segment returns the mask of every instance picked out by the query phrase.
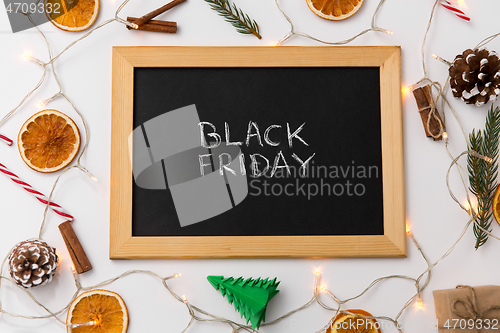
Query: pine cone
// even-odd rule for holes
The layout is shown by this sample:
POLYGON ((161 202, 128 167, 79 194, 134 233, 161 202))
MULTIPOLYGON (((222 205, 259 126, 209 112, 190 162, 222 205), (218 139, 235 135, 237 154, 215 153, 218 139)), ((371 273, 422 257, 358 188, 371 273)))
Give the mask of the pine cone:
POLYGON ((473 50, 469 49, 456 57, 453 65, 449 68, 450 82, 454 97, 460 97, 468 104, 473 104, 480 106, 491 101, 496 100, 497 96, 500 92, 500 62, 499 58, 495 52, 490 52, 486 49, 478 50, 473 50))
POLYGON ((50 282, 58 266, 58 258, 56 254, 56 249, 50 246, 46 242, 39 240, 29 240, 18 243, 11 252, 8 258, 11 276, 17 283, 25 288, 29 288, 44 285, 50 282))

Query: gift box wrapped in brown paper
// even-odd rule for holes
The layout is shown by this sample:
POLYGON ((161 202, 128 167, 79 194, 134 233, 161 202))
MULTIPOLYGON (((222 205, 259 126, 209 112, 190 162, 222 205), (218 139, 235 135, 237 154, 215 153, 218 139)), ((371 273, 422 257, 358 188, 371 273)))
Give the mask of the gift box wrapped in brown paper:
POLYGON ((436 315, 438 320, 439 333, 469 333, 500 332, 500 286, 490 286, 477 287, 463 286, 458 286, 454 289, 440 290, 433 291, 436 315))

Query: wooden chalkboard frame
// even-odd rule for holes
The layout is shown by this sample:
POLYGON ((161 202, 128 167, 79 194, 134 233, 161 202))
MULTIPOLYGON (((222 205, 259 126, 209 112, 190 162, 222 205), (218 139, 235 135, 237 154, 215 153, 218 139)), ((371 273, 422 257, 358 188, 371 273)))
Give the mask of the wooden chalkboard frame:
POLYGON ((207 258, 290 258, 315 257, 406 257, 405 212, 401 84, 401 52, 398 46, 371 47, 113 47, 111 164, 110 231, 110 259, 207 258), (133 130, 134 67, 380 67, 380 81, 381 120, 384 235, 340 236, 279 236, 257 237, 248 236, 202 237, 133 237, 132 232, 132 169, 129 153, 128 137, 133 130))

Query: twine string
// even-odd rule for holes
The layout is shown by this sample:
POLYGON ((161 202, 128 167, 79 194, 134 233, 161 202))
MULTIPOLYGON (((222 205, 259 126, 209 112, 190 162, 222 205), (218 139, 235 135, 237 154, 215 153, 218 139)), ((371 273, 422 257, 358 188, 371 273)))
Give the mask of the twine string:
MULTIPOLYGON (((500 305, 493 305, 489 307, 481 312, 480 313, 477 304, 476 293, 473 287, 466 285, 457 285, 456 290, 461 288, 470 290, 470 296, 467 296, 463 299, 455 299, 451 304, 451 310, 453 314, 468 321, 472 319, 474 323, 474 329, 479 333, 481 328, 477 324, 478 319, 481 322, 488 320, 500 319, 500 317, 488 316, 487 317, 486 313, 494 310, 500 310, 500 305), (457 306, 460 305, 460 308, 457 306)), ((448 329, 452 327, 437 327, 440 329, 448 329)))
MULTIPOLYGON (((439 92, 436 98, 437 99, 432 98, 432 95, 429 101, 429 105, 425 107, 420 108, 418 111, 420 113, 429 110, 429 112, 426 123, 427 131, 434 139, 438 139, 441 138, 444 132, 444 125, 439 116, 438 115, 436 104, 440 96, 439 92), (433 133, 433 131, 431 131, 431 121, 434 119, 437 124, 438 124, 439 130, 437 134, 433 133)), ((436 84, 440 86, 438 82, 433 82, 433 84, 436 84)), ((441 92, 442 88, 440 88, 441 92)))

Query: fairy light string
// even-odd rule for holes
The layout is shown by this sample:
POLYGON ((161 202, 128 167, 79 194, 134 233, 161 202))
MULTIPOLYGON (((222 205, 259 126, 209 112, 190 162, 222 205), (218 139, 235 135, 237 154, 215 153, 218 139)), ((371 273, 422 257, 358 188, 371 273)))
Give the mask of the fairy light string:
POLYGON ((290 17, 288 16, 279 3, 279 0, 275 0, 275 3, 278 9, 290 25, 290 31, 280 40, 273 44, 275 46, 279 46, 292 37, 296 35, 321 43, 328 45, 344 45, 349 43, 361 36, 369 32, 380 32, 391 35, 394 33, 391 30, 383 29, 375 25, 375 18, 377 14, 386 0, 381 0, 378 4, 374 13, 371 20, 371 25, 369 29, 366 29, 357 34, 352 37, 342 41, 334 42, 325 41, 310 35, 306 33, 296 31, 295 25, 290 17))
MULTIPOLYGON (((471 150, 465 132, 457 114, 450 104, 445 95, 447 84, 443 87, 437 82, 430 80, 427 76, 427 70, 425 64, 425 46, 427 35, 430 29, 436 7, 440 0, 436 0, 433 7, 422 45, 422 58, 424 77, 409 89, 424 82, 429 82, 439 92, 435 102, 440 98, 444 110, 445 104, 451 110, 462 130, 468 149, 457 157, 453 157, 448 146, 449 139, 447 131, 442 133, 447 153, 452 160, 446 176, 447 187, 450 195, 470 217, 455 243, 434 263, 430 262, 417 241, 410 227, 407 225, 407 235, 425 261, 427 268, 416 278, 403 275, 393 275, 381 277, 371 282, 359 295, 343 300, 339 299, 328 289, 320 284, 321 280, 321 273, 315 274, 312 298, 303 305, 270 322, 261 324, 265 326, 273 325, 315 303, 323 308, 334 313, 332 320, 325 326, 315 333, 322 332, 333 323, 335 316, 339 313, 350 314, 360 318, 385 320, 393 323, 398 331, 403 332, 399 321, 401 316, 408 307, 415 302, 420 306, 424 304, 421 294, 429 284, 432 270, 443 260, 450 255, 456 246, 463 238, 472 223, 476 223, 479 228, 494 239, 500 239, 477 224, 474 219, 475 213, 473 209, 468 209, 461 204, 451 189, 449 182, 450 171, 454 168, 458 170, 470 208, 472 206, 466 182, 463 176, 463 169, 458 163, 459 159, 468 153, 491 162, 491 159, 471 150), (380 282, 392 279, 401 279, 410 281, 415 286, 415 294, 410 297, 395 317, 377 316, 372 317, 355 314, 342 310, 342 306, 365 295, 380 282), (326 305, 320 297, 327 297, 329 302, 334 302, 333 306, 326 305)), ((52 311, 40 302, 36 298, 30 291, 16 284, 14 280, 4 275, 4 271, 8 256, 3 260, 0 270, 0 293, 2 280, 7 281, 29 296, 31 300, 49 314, 42 316, 28 316, 9 312, 4 309, 0 299, 0 313, 14 317, 29 319, 46 319, 53 318, 70 330, 81 325, 91 326, 94 322, 71 324, 57 317, 69 308, 71 304, 81 292, 105 286, 130 275, 140 274, 153 276, 161 283, 174 299, 185 305, 190 316, 190 320, 182 333, 186 332, 195 321, 225 323, 230 327, 233 333, 243 330, 249 332, 253 331, 251 326, 240 324, 233 321, 210 313, 190 303, 187 296, 180 296, 172 291, 167 281, 174 278, 179 278, 181 274, 176 274, 166 277, 162 277, 152 271, 142 270, 131 270, 92 286, 84 287, 81 283, 78 275, 73 269, 73 276, 76 290, 65 307, 57 311, 52 311)), ((63 91, 62 85, 57 75, 54 64, 60 57, 76 44, 89 36, 95 31, 115 21, 135 28, 133 23, 127 22, 118 16, 120 12, 130 0, 126 0, 118 7, 114 18, 103 22, 70 44, 54 57, 50 44, 44 33, 35 25, 36 30, 40 33, 47 46, 49 61, 44 62, 28 54, 26 59, 42 67, 43 71, 41 78, 32 90, 0 122, 0 127, 37 91, 46 79, 47 69, 49 65, 60 90, 41 102, 40 106, 45 106, 57 98, 62 97, 69 103, 82 120, 85 131, 85 143, 75 165, 66 167, 56 180, 52 188, 39 232, 39 238, 41 238, 49 205, 56 186, 63 175, 72 168, 77 168, 88 175, 91 179, 96 180, 94 176, 81 164, 81 160, 87 149, 90 138, 90 131, 83 115, 68 96, 63 91)), ((292 21, 275 0, 277 6, 291 27, 291 31, 275 45, 279 45, 295 35, 301 36, 327 45, 340 45, 348 43, 370 31, 382 32, 391 34, 392 32, 380 28, 375 25, 375 17, 386 0, 380 1, 372 17, 371 28, 365 30, 351 38, 340 42, 327 42, 301 32, 297 32, 292 21)), ((476 48, 482 47, 497 37, 499 33, 487 38, 480 42, 476 48)), ((437 56, 435 58, 446 63, 444 59, 437 56)), ((2 140, 6 141, 3 135, 2 140)))
MULTIPOLYGON (((445 106, 447 106, 454 116, 462 132, 467 148, 467 150, 455 157, 450 153, 448 135, 445 131, 442 138, 445 139, 445 146, 447 153, 452 160, 451 164, 447 172, 446 179, 447 186, 449 193, 452 198, 471 218, 466 225, 466 230, 473 223, 479 229, 494 239, 500 240, 500 237, 496 236, 489 231, 483 228, 477 221, 475 212, 472 205, 468 187, 463 175, 463 167, 458 162, 460 158, 467 155, 471 155, 484 160, 488 163, 493 163, 492 158, 482 155, 471 149, 470 143, 457 113, 447 98, 445 94, 449 85, 450 76, 447 76, 444 88, 437 82, 430 80, 427 76, 427 72, 425 64, 425 43, 432 21, 435 9, 440 0, 436 0, 432 10, 422 46, 422 61, 424 73, 424 77, 420 81, 409 87, 412 89, 419 84, 426 81, 430 81, 432 85, 438 91, 436 100, 442 97, 443 117, 443 122, 445 122, 445 106), (457 169, 466 195, 466 199, 470 208, 464 207, 457 198, 451 189, 449 181, 449 175, 453 166, 457 169)), ((487 37, 477 44, 474 50, 482 48, 499 36, 500 32, 487 37)), ((433 53, 433 57, 448 66, 452 66, 452 63, 433 53)), ((456 243, 451 249, 455 248, 456 243)))
POLYGON ((72 168, 76 168, 88 175, 92 180, 97 181, 97 178, 82 165, 81 160, 87 150, 90 138, 90 131, 85 118, 73 102, 63 91, 62 85, 54 65, 55 61, 68 50, 80 41, 88 37, 95 31, 115 21, 134 28, 135 24, 125 21, 118 16, 120 12, 130 0, 125 0, 119 7, 115 13, 115 18, 106 21, 95 27, 78 39, 71 43, 57 55, 53 57, 53 52, 50 44, 45 35, 32 20, 30 11, 22 13, 28 18, 42 38, 47 48, 49 58, 49 62, 44 62, 29 54, 24 54, 27 60, 37 64, 43 68, 43 75, 37 84, 21 101, 16 107, 6 114, 0 122, 0 127, 5 124, 10 117, 15 114, 32 94, 40 88, 45 81, 47 72, 47 66, 50 66, 54 77, 59 89, 59 91, 51 97, 40 102, 38 106, 44 107, 52 101, 61 96, 67 101, 80 118, 84 126, 85 139, 84 144, 76 160, 76 165, 71 165, 63 169, 63 170, 54 183, 48 198, 48 202, 45 208, 38 238, 41 238, 53 194, 58 183, 62 176, 72 168))
MULTIPOLYGON (((415 246, 426 262, 428 267, 417 279, 402 275, 392 275, 379 278, 375 280, 359 294, 346 300, 340 300, 328 289, 320 287, 321 274, 316 272, 314 281, 313 292, 313 296, 308 302, 301 306, 268 323, 264 323, 260 326, 267 326, 272 325, 304 309, 314 303, 316 303, 325 309, 336 313, 333 317, 340 313, 344 313, 354 315, 361 318, 384 320, 392 322, 400 333, 402 331, 399 318, 403 312, 420 294, 426 287, 430 279, 430 270, 441 260, 451 253, 452 248, 446 252, 441 259, 431 265, 409 228, 407 234, 415 246), (393 279, 395 278, 409 280, 414 282, 417 291, 404 306, 395 318, 384 316, 363 316, 351 313, 345 310, 341 310, 341 306, 364 295, 377 284, 385 280, 393 279), (338 305, 333 308, 320 301, 320 293, 328 296, 338 305), (426 281, 420 286, 420 280, 427 275, 426 281)), ((118 280, 133 274, 145 274, 157 278, 174 298, 186 306, 191 317, 187 327, 181 332, 186 332, 189 327, 196 321, 205 322, 216 322, 228 324, 234 333, 243 330, 253 332, 252 327, 248 325, 243 325, 222 317, 214 315, 195 306, 190 303, 186 296, 180 296, 174 292, 172 290, 167 283, 168 279, 179 278, 181 274, 176 274, 166 277, 161 277, 157 274, 151 271, 145 270, 133 270, 127 271, 113 278, 104 281, 92 286, 84 287, 81 285, 79 276, 74 269, 72 269, 76 290, 70 300, 65 307, 57 311, 52 311, 38 301, 30 291, 16 284, 14 280, 3 275, 7 256, 3 261, 1 268, 0 281, 5 280, 12 284, 20 290, 26 293, 34 303, 46 311, 49 315, 39 316, 27 316, 13 313, 6 311, 0 303, 0 313, 14 317, 18 317, 26 319, 47 319, 52 317, 65 326, 70 330, 74 328, 72 324, 62 321, 58 316, 69 308, 80 292, 86 291, 102 287, 110 284, 118 280), (198 313, 208 316, 208 318, 199 317, 198 313)), ((332 323, 330 320, 329 324, 315 332, 318 333, 322 332, 332 323)), ((470 222, 455 244, 459 242, 470 224, 470 222)))

